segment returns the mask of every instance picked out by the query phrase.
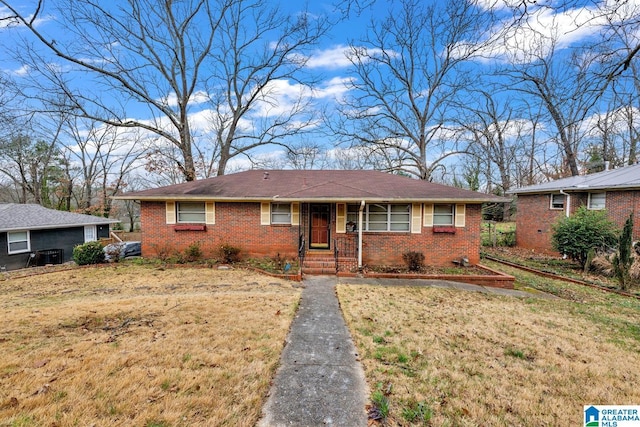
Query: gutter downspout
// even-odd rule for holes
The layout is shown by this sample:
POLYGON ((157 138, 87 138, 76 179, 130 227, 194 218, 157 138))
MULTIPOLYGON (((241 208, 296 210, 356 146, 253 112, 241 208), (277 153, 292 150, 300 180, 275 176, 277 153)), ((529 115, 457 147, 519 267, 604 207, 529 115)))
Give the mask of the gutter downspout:
POLYGON ((565 196, 567 201, 565 211, 566 218, 567 217, 571 216, 570 215, 571 199, 570 194, 566 193, 563 189, 560 189, 560 194, 564 195, 565 196))
POLYGON ((362 258, 363 236, 363 211, 365 206, 365 202, 366 201, 362 200, 359 208, 358 217, 358 225, 359 223, 358 232, 358 270, 362 270, 362 258))

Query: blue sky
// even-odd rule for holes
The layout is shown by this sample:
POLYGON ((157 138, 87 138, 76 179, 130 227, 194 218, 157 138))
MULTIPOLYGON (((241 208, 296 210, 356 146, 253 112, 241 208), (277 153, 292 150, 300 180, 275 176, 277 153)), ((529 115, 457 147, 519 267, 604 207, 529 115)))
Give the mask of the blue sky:
MULTIPOLYGON (((486 46, 469 66, 477 71, 516 62, 525 66, 532 60, 531 53, 532 46, 545 46, 539 35, 552 36, 556 41, 555 50, 562 51, 595 37, 607 22, 599 12, 600 8, 613 4, 612 0, 572 2, 573 6, 559 11, 555 9, 530 5, 530 15, 524 25, 514 26, 506 30, 506 25, 511 23, 512 15, 506 5, 522 3, 515 0, 478 0, 477 7, 487 9, 492 6, 501 19, 487 32, 488 36, 501 34, 500 40, 486 46)), ((361 37, 366 33, 370 20, 383 20, 389 15, 389 2, 379 1, 374 7, 363 10, 360 16, 352 13, 349 19, 336 25, 317 47, 310 52, 305 71, 320 80, 313 92, 292 80, 275 80, 270 87, 272 103, 265 103, 240 124, 250 129, 257 120, 290 108, 300 94, 311 103, 309 108, 327 108, 332 111, 341 98, 352 94, 346 84, 354 78, 350 71, 350 64, 345 55, 350 42, 357 44, 361 37)), ((39 78, 35 70, 11 56, 6 49, 14 46, 18 38, 23 36, 33 40, 24 30, 14 26, 8 28, 5 21, 0 27, 0 36, 3 40, 4 49, 0 49, 0 68, 4 74, 19 81, 27 81, 31 78, 39 78)), ((191 123, 193 132, 205 141, 209 138, 211 109, 207 89, 203 85, 192 98, 191 123)), ((53 10, 47 10, 38 26, 51 37, 62 41, 70 35, 60 31, 56 24, 58 17, 53 10)), ((335 9, 330 3, 315 3, 310 6, 312 15, 327 15, 333 19, 339 18, 335 9)), ((126 115, 141 120, 151 120, 144 109, 131 103, 126 106, 126 115)), ((87 91, 108 100, 111 95, 103 91, 93 82, 83 80, 76 83, 79 87, 85 86, 87 91)), ((46 66, 62 70, 70 65, 48 54, 44 54, 46 66)), ((257 156, 276 156, 280 154, 278 147, 263 147, 253 153, 257 156)), ((35 1, 7 1, 23 10, 31 10, 35 1)), ((293 14, 299 13, 296 2, 280 2, 281 6, 293 14)), ((239 169, 248 167, 246 160, 240 156, 232 168, 239 169)), ((172 93, 156 94, 171 104, 175 97, 172 93)), ((0 17, 7 15, 7 9, 0 4, 0 17)), ((638 0, 631 0, 630 6, 637 7, 638 0)), ((309 109, 308 114, 312 116, 320 114, 309 109)), ((54 3, 50 0, 45 5, 54 3)), ((71 72, 69 78, 75 77, 71 72)), ((547 4, 555 3, 551 0, 547 4)))

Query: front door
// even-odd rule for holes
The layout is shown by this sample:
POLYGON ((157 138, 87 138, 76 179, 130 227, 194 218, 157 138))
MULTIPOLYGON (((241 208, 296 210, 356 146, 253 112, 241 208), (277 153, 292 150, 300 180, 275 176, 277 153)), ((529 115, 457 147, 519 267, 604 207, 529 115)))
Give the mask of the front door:
POLYGON ((310 248, 325 249, 329 249, 330 227, 330 205, 326 204, 313 204, 310 208, 310 248))

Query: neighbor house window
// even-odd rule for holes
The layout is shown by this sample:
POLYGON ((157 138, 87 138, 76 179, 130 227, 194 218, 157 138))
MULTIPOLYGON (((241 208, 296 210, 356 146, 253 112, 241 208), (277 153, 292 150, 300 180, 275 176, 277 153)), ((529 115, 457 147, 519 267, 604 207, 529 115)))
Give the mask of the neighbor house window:
POLYGON ((551 195, 550 208, 553 209, 564 209, 565 200, 565 196, 562 194, 553 194, 551 195))
POLYGON ((606 193, 603 192, 599 193, 589 193, 588 208, 594 210, 600 210, 605 209, 606 201, 606 193))
POLYGON ((271 224, 291 224, 291 204, 287 203, 275 203, 271 205, 271 224))
MULTIPOLYGON (((411 212, 411 206, 408 204, 369 204, 365 206, 363 213, 364 223, 364 231, 394 231, 405 232, 410 230, 411 212)), ((358 213, 360 206, 356 204, 352 204, 347 206, 347 225, 348 231, 354 231, 358 230, 358 213)))
POLYGON ((21 253, 30 251, 30 236, 29 231, 18 231, 14 232, 7 232, 8 250, 9 254, 21 253))
POLYGON ((85 226, 84 229, 84 243, 94 241, 98 240, 97 239, 97 232, 96 227, 95 225, 91 225, 89 226, 85 226))
POLYGON ((177 205, 177 223, 205 223, 206 219, 205 202, 178 202, 177 205))
POLYGON ((454 205, 450 204, 436 204, 433 208, 433 226, 453 226, 454 222, 455 214, 454 205))

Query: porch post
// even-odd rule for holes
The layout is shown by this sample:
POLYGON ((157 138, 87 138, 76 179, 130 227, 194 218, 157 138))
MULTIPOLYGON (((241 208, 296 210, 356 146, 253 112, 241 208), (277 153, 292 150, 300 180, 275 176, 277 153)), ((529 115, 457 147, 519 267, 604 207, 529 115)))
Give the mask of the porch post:
POLYGON ((359 223, 358 232, 358 270, 362 269, 362 258, 363 236, 363 226, 364 228, 363 219, 363 211, 365 206, 365 202, 366 201, 362 200, 360 206, 358 216, 358 225, 359 223))

